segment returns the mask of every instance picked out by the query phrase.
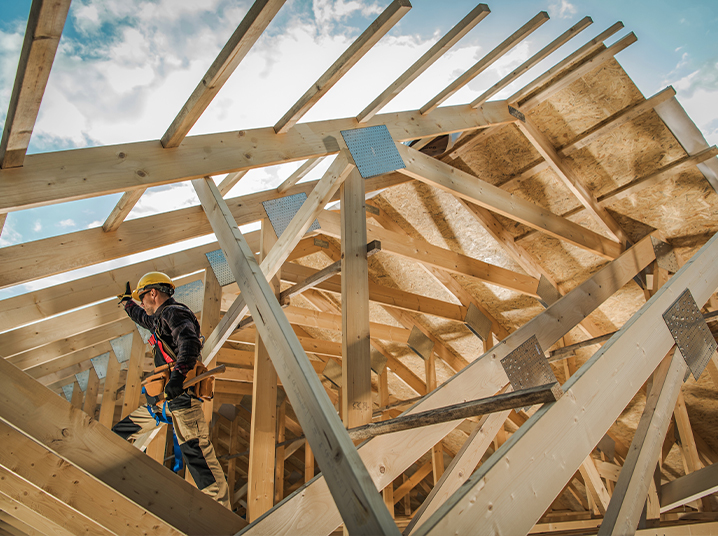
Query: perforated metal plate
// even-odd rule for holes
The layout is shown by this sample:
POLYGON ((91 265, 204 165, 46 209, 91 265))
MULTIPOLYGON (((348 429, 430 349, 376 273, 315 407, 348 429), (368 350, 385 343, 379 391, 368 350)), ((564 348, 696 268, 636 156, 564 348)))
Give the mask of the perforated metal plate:
POLYGON ((658 266, 672 273, 676 273, 680 268, 672 246, 652 236, 651 235, 651 240, 655 253, 658 266))
POLYGON ((698 379, 711 358, 717 347, 716 343, 689 289, 686 289, 663 314, 664 320, 695 379, 698 379))
POLYGON ((119 363, 123 363, 130 360, 133 333, 130 333, 110 341, 111 346, 119 363))
POLYGON ((341 131, 342 136, 352 156, 360 174, 365 179, 406 167, 386 126, 382 125, 341 131))
POLYGON ((522 112, 515 108, 511 106, 508 106, 508 110, 510 114, 518 119, 523 122, 527 122, 525 116, 522 112))
MULTIPOLYGON (((297 194, 262 202, 265 210, 277 237, 281 236, 288 226, 292 219, 300 209, 307 198, 306 193, 299 193, 297 194)), ((306 232, 320 229, 319 221, 315 219, 306 232)))
POLYGON ((204 297, 204 286, 202 280, 196 280, 180 286, 176 288, 173 297, 175 300, 186 305, 195 313, 201 311, 204 297))
POLYGON ((62 391, 68 402, 71 401, 73 391, 74 387, 74 382, 62 386, 62 391))
POLYGON ((534 335, 518 347, 500 361, 509 379, 514 391, 525 389, 556 382, 556 378, 541 348, 535 335, 534 335))
POLYGON ((414 326, 409 336, 407 343, 411 350, 412 350, 423 359, 426 360, 430 358, 434 347, 434 342, 430 339, 420 330, 415 326, 414 326))
POLYGON ((206 256, 215 275, 220 285, 225 286, 235 282, 235 278, 221 249, 219 249, 206 253, 206 256))
POLYGON ((465 325, 478 337, 483 341, 490 341, 492 324, 490 319, 485 315, 472 303, 471 303, 468 308, 465 320, 465 325))
POLYGON ((107 352, 90 360, 100 381, 106 377, 110 356, 111 353, 107 352))
POLYGON ((89 369, 78 373, 74 375, 79 385, 82 392, 85 392, 87 388, 89 380, 89 376, 90 372, 89 369))
POLYGON ((136 324, 137 329, 144 343, 147 344, 152 334, 150 331, 144 328, 138 324, 136 324))

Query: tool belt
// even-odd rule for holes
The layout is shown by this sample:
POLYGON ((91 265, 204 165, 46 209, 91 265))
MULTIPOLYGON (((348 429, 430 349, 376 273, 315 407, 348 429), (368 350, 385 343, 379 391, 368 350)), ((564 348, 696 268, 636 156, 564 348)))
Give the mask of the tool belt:
MULTIPOLYGON (((141 382, 146 394, 152 397, 158 397, 163 394, 165 385, 169 381, 170 375, 169 364, 155 369, 153 374, 141 382)), ((188 388, 198 399, 210 400, 213 398, 214 376, 208 376, 192 386, 188 388)), ((189 371, 185 379, 185 383, 208 370, 202 363, 198 361, 194 368, 189 371)))

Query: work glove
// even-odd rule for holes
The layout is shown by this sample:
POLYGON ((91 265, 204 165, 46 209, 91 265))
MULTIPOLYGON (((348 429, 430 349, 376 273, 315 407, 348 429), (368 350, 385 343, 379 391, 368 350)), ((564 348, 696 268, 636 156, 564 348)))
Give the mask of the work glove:
POLYGON ((117 294, 117 298, 120 300, 119 304, 122 304, 128 301, 132 300, 132 294, 131 287, 129 282, 126 283, 126 288, 124 294, 118 295, 117 294))
POLYGON ((164 392, 167 400, 171 400, 182 394, 184 392, 183 383, 185 379, 183 375, 179 371, 175 370, 171 373, 169 380, 165 386, 164 392))

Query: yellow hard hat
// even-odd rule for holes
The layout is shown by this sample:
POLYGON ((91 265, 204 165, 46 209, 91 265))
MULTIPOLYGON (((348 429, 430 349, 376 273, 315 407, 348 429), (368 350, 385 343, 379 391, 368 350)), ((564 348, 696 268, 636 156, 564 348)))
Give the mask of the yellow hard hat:
POLYGON ((150 272, 146 274, 139 280, 137 288, 132 292, 132 296, 136 301, 141 301, 141 296, 153 288, 165 293, 171 296, 174 292, 175 286, 170 277, 164 273, 160 272, 150 272))

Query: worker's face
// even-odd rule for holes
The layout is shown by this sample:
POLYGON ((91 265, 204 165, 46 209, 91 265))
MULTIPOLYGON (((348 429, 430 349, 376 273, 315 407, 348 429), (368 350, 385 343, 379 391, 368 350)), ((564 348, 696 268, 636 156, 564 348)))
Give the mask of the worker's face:
POLYGON ((142 296, 140 304, 148 315, 153 315, 157 309, 160 304, 158 302, 159 292, 155 289, 151 289, 142 296))

